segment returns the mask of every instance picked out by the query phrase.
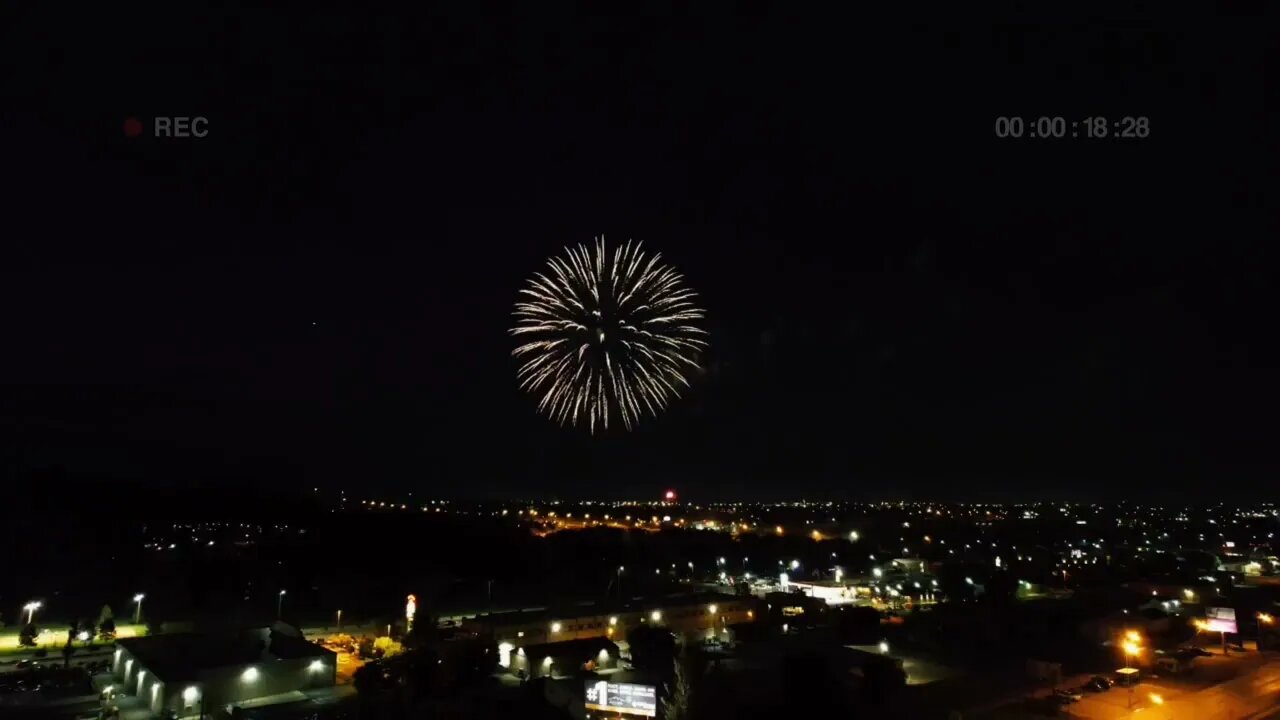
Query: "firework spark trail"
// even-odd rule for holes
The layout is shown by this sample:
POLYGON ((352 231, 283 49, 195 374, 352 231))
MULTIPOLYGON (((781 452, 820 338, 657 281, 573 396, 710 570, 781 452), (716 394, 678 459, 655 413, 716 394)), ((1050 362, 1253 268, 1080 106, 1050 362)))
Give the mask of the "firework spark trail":
POLYGON ((590 248, 580 244, 547 261, 548 271, 536 273, 520 291, 522 298, 515 306, 516 325, 509 333, 522 339, 512 354, 523 362, 517 373, 521 388, 541 396, 537 408, 561 424, 577 425, 584 418, 591 431, 607 428, 613 414, 630 430, 645 411, 654 416, 689 385, 687 373, 698 368, 698 356, 707 347, 706 332, 696 325, 705 315, 694 303, 697 294, 683 285, 683 278, 676 270, 661 263, 661 255, 645 256, 640 243, 628 242, 608 253, 603 236, 590 248))

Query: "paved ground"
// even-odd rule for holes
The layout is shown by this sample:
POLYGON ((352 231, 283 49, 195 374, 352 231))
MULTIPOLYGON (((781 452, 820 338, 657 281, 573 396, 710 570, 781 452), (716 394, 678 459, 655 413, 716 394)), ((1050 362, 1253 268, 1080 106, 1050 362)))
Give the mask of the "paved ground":
POLYGON ((339 685, 348 685, 354 683, 354 675, 357 670, 364 665, 364 661, 352 653, 340 652, 337 655, 336 682, 339 685))
MULTIPOLYGON (((1061 707, 1058 716, 1091 720, 1118 720, 1124 718, 1150 720, 1280 720, 1280 655, 1273 653, 1264 655, 1252 651, 1198 658, 1190 672, 1177 675, 1156 675, 1148 672, 1133 689, 1117 686, 1102 693, 1084 692, 1080 701, 1061 707)), ((1002 701, 970 709, 965 716, 989 720, 1008 720, 1046 717, 1046 704, 1037 709, 1030 706, 1025 692, 1009 696, 1002 701)), ((1063 678, 1058 688, 1078 687, 1093 673, 1063 678)), ((1042 700, 1050 691, 1043 686, 1033 694, 1042 700)))
MULTIPOLYGON (((922 685, 948 679, 956 674, 953 670, 925 659, 906 655, 891 649, 888 655, 903 662, 903 669, 907 676, 907 685, 922 685)), ((870 654, 881 654, 880 650, 878 645, 849 645, 848 647, 870 654)))
POLYGON ((1141 718, 1145 720, 1243 720, 1247 718, 1265 718, 1280 705, 1280 659, 1254 656, 1226 658, 1203 658, 1196 663, 1203 665, 1186 676, 1155 677, 1142 681, 1131 690, 1117 686, 1106 692, 1086 694, 1083 700, 1065 708, 1064 716, 1094 720, 1112 720, 1122 718, 1141 718))

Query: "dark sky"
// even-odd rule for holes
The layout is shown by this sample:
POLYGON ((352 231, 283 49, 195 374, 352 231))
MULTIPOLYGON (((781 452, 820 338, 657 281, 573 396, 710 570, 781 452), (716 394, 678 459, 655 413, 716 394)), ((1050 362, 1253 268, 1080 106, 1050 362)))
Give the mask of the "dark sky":
POLYGON ((901 496, 958 498, 1139 496, 1178 492, 1205 499, 1275 487, 1277 408, 1275 138, 1263 88, 1264 33, 1275 11, 1161 17, 1112 5, 1111 15, 897 18, 858 14, 828 18, 707 6, 706 15, 653 4, 644 16, 608 19, 537 4, 516 15, 478 18, 470 5, 393 16, 328 10, 193 10, 183 3, 131 18, 116 6, 6 10, 0 171, 4 176, 0 430, 13 473, 54 465, 83 476, 150 479, 173 485, 238 481, 412 490, 426 495, 652 496, 670 484, 692 497, 901 496), (635 432, 595 436, 551 424, 517 388, 507 332, 517 288, 550 254, 598 235, 642 239, 683 271, 707 307, 713 347, 691 394, 635 432), (997 115, 1148 116, 1148 139, 996 139, 992 126, 997 115), (207 116, 206 138, 125 137, 125 117, 207 116))

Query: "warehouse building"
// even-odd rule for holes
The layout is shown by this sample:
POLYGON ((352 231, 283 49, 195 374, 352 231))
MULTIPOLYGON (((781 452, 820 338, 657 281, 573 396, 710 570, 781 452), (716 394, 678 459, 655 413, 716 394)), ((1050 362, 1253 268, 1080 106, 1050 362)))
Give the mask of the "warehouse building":
POLYGON ((731 640, 731 626, 755 621, 757 601, 753 598, 712 593, 694 593, 631 599, 622 605, 591 603, 555 610, 545 608, 481 615, 463 623, 463 630, 491 640, 500 647, 508 646, 512 649, 582 639, 603 638, 623 642, 629 629, 642 626, 666 628, 683 639, 697 641, 716 640, 727 642, 731 640))
POLYGON ((118 640, 111 671, 119 681, 118 690, 135 696, 155 714, 163 716, 171 712, 180 717, 199 717, 228 712, 239 704, 263 698, 335 685, 336 657, 333 652, 305 640, 296 629, 278 623, 271 627, 216 633, 173 633, 118 640))

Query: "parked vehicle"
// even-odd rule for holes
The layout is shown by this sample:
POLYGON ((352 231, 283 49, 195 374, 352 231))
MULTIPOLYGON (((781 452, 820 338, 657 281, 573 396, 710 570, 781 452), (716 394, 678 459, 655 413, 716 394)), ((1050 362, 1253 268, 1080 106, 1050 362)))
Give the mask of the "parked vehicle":
POLYGON ((1085 682, 1085 687, 1094 691, 1100 692, 1108 690, 1112 687, 1113 683, 1110 679, 1099 675, 1095 675, 1085 682))

